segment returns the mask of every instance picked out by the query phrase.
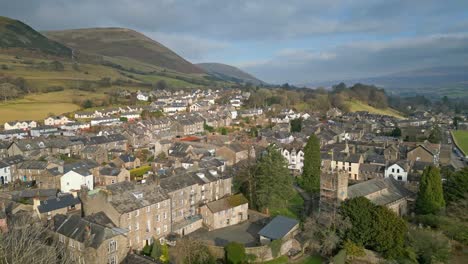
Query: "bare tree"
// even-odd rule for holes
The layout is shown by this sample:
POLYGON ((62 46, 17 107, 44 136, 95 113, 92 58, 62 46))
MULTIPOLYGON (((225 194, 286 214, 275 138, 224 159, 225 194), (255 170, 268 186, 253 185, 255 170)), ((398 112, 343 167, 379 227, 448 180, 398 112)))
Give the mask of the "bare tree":
POLYGON ((5 103, 7 99, 16 97, 18 94, 18 90, 17 92, 16 86, 10 83, 4 83, 0 84, 0 96, 4 98, 5 103))
POLYGON ((0 263, 10 264, 17 263, 21 263, 25 264, 32 263, 42 264, 59 263, 64 264, 73 263, 71 255, 68 252, 65 245, 57 241, 55 237, 51 231, 37 223, 33 223, 30 219, 23 217, 10 224, 8 231, 0 236, 0 263))
POLYGON ((201 242, 190 238, 185 238, 178 240, 175 249, 174 260, 175 258, 175 263, 179 264, 208 264, 217 262, 213 256, 212 256, 207 246, 201 242))

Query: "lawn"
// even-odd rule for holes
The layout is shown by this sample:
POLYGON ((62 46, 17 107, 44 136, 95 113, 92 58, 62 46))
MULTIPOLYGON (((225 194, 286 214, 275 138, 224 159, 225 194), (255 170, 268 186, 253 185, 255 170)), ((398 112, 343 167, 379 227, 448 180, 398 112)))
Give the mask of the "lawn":
POLYGON ((50 114, 61 114, 78 110, 81 107, 73 103, 73 100, 86 100, 84 99, 99 100, 106 96, 102 93, 95 93, 73 90, 65 90, 63 91, 28 95, 20 99, 0 103, 0 123, 16 120, 42 120, 50 114))
POLYGON ((144 166, 130 170, 130 175, 132 180, 136 180, 134 179, 140 178, 147 172, 151 170, 151 166, 144 166))
POLYGON ((298 192, 294 190, 294 194, 287 202, 287 206, 285 207, 275 207, 270 209, 270 213, 272 216, 281 215, 289 217, 296 219, 300 219, 302 213, 304 202, 303 198, 302 198, 298 192))
POLYGON ((370 113, 387 115, 389 116, 393 116, 397 118, 403 118, 402 114, 395 110, 391 108, 381 109, 376 108, 359 101, 355 100, 351 100, 347 102, 348 107, 351 112, 364 111, 366 111, 370 113))
POLYGON ((468 156, 468 130, 455 130, 457 131, 452 131, 453 138, 455 139, 455 142, 458 147, 463 151, 465 156, 468 156))

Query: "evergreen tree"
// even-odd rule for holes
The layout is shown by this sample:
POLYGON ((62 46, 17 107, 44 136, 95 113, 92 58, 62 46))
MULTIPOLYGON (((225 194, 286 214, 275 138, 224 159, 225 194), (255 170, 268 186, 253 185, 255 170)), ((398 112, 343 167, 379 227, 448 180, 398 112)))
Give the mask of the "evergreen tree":
POLYGON ((439 169, 433 166, 430 166, 425 168, 421 178, 418 195, 416 202, 416 211, 421 214, 433 214, 437 212, 445 206, 445 201, 443 195, 442 183, 439 169))
POLYGON ((321 165, 320 148, 320 144, 318 139, 314 133, 309 138, 307 143, 304 149, 304 163, 302 177, 300 181, 301 186, 309 193, 318 193, 320 189, 320 169, 321 165))
POLYGON ((283 203, 291 197, 293 191, 292 186, 292 179, 288 170, 286 161, 284 158, 274 145, 270 145, 262 155, 257 164, 255 172, 254 187, 256 207, 261 210, 272 207, 274 205, 283 203))
POLYGON ((391 135, 393 137, 401 137, 402 133, 401 129, 398 127, 396 127, 396 128, 392 130, 391 135))
POLYGON ((428 141, 432 143, 437 144, 441 142, 442 138, 442 133, 438 127, 434 127, 431 132, 428 138, 428 141))

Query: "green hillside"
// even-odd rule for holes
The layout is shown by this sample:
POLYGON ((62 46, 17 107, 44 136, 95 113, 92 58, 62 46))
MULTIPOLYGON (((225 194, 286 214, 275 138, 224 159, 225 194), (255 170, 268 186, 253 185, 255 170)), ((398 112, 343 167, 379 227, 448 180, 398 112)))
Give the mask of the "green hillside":
POLYGON ((218 78, 226 81, 230 81, 240 83, 250 83, 256 85, 264 84, 264 82, 258 79, 250 74, 243 71, 235 67, 228 65, 220 63, 200 63, 196 65, 203 69, 208 73, 218 78))
POLYGON ((127 58, 133 61, 158 67, 162 69, 167 69, 182 73, 191 74, 204 74, 204 71, 184 59, 166 47, 140 33, 130 29, 120 28, 90 28, 88 29, 81 29, 43 32, 46 36, 77 50, 92 54, 121 59, 127 58))
POLYGON ((0 16, 0 49, 25 49, 33 51, 37 51, 52 55, 63 57, 71 57, 71 49, 55 41, 53 41, 44 36, 29 26, 20 21, 0 16))
POLYGON ((389 107, 382 109, 376 108, 360 101, 356 100, 350 100, 346 102, 347 107, 348 107, 350 112, 366 111, 370 113, 392 116, 393 116, 397 118, 403 118, 403 115, 399 112, 389 107))

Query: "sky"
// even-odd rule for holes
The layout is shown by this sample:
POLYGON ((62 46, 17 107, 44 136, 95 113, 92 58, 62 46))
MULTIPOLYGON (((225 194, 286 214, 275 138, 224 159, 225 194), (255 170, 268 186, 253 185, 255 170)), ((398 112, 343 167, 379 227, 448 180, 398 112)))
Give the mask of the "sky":
POLYGON ((165 45, 191 62, 219 62, 236 66, 269 83, 284 83, 301 84, 345 80, 378 76, 410 70, 439 66, 468 65, 468 0, 268 0, 13 0, 0 0, 0 15, 6 16, 21 20, 38 30, 53 30, 95 27, 122 27, 134 29, 165 45))

